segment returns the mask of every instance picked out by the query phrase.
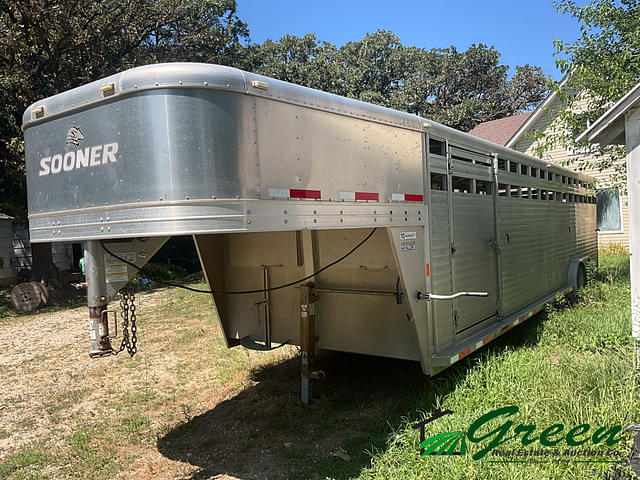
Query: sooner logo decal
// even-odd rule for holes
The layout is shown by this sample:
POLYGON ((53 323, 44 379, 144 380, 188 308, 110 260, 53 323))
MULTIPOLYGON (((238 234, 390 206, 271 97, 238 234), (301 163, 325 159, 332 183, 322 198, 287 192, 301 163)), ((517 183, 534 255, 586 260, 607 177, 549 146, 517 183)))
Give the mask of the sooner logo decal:
POLYGON ((78 148, 80 144, 85 138, 83 133, 78 126, 72 126, 68 131, 65 143, 65 153, 60 153, 50 156, 41 158, 40 163, 40 169, 37 175, 42 176, 52 174, 56 174, 62 171, 69 171, 80 168, 91 167, 117 162, 118 143, 113 143, 93 146, 82 149, 78 148))

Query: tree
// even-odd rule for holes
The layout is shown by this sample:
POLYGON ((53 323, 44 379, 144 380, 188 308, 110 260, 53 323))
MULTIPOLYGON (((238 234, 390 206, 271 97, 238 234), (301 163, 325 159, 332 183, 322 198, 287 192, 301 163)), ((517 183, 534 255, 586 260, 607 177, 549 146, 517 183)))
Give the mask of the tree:
POLYGON ((624 150, 619 147, 607 147, 576 145, 575 138, 587 128, 588 124, 596 119, 640 80, 640 0, 595 0, 586 6, 577 6, 573 0, 561 0, 553 4, 560 13, 571 15, 580 22, 580 36, 575 42, 567 43, 560 40, 555 41, 557 65, 566 76, 564 81, 554 88, 561 104, 551 113, 556 117, 550 133, 543 138, 540 133, 539 153, 559 146, 570 147, 577 151, 583 151, 590 155, 580 155, 572 162, 580 169, 597 169, 601 171, 613 166, 618 166, 618 172, 613 176, 614 183, 624 183, 624 162, 620 162, 624 155, 624 150))
POLYGON ((414 66, 403 82, 405 87, 403 94, 397 99, 396 108, 401 108, 403 101, 407 110, 464 131, 468 131, 479 123, 512 115, 535 107, 543 100, 547 93, 549 80, 539 67, 517 66, 513 77, 508 80, 508 66, 499 64, 499 54, 494 48, 481 45, 471 45, 466 52, 458 52, 456 48, 426 50, 414 49, 409 53, 415 60, 406 63, 414 66))
POLYGON ((403 87, 401 83, 405 67, 405 60, 404 49, 399 38, 389 31, 380 30, 372 34, 367 34, 361 41, 348 42, 337 50, 336 59, 341 75, 342 94, 349 97, 385 106, 391 106, 393 99, 403 87))
MULTIPOLYGON (((236 0, 27 0, 0 1, 0 210, 15 216, 20 221, 26 221, 26 197, 24 149, 20 127, 22 114, 28 105, 38 100, 134 66, 162 61, 204 61, 228 64, 235 62, 241 48, 240 39, 248 36, 247 26, 235 14, 236 0)), ((42 268, 46 278, 50 260, 50 248, 48 262, 46 253, 34 268, 42 268)))
POLYGON ((458 52, 455 48, 426 50, 421 48, 403 46, 399 38, 389 31, 380 30, 372 34, 367 34, 362 40, 349 42, 339 48, 325 42, 318 43, 314 35, 299 37, 287 35, 276 42, 269 40, 260 45, 252 45, 246 68, 266 75, 345 96, 421 115, 462 130, 469 130, 479 123, 507 116, 537 106, 547 94, 548 79, 539 67, 518 66, 513 77, 508 80, 508 67, 499 63, 499 54, 495 49, 482 45, 472 45, 466 52, 458 52))
POLYGON ((339 68, 335 58, 337 50, 335 46, 327 42, 318 42, 314 34, 306 34, 303 38, 292 35, 285 35, 277 41, 267 40, 261 44, 253 44, 248 46, 243 53, 244 58, 237 61, 236 66, 248 70, 285 81, 335 93, 341 92, 339 68))

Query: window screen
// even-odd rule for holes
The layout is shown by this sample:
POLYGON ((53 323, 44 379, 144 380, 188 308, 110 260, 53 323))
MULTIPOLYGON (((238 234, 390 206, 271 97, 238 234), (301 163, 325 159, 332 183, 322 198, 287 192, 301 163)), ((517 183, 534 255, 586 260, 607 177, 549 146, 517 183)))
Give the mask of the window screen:
POLYGON ((597 213, 597 226, 599 230, 603 232, 612 231, 622 231, 622 219, 621 215, 619 190, 618 188, 612 189, 602 189, 597 191, 596 209, 597 213))

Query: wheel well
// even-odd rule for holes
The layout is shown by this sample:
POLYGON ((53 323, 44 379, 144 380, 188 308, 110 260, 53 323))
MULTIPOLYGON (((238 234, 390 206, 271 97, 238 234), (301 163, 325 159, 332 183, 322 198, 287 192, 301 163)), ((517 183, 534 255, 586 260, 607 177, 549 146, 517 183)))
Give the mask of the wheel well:
POLYGON ((586 257, 581 258, 576 258, 572 259, 569 265, 568 274, 568 284, 575 292, 578 289, 579 277, 582 271, 586 277, 586 264, 589 259, 586 257))

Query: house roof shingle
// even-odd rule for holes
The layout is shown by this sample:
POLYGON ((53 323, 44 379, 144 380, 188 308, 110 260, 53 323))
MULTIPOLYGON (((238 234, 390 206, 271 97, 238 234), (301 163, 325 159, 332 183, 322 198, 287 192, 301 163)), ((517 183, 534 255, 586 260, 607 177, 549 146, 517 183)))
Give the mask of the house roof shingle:
POLYGON ((506 145, 513 136, 526 121, 530 117, 533 112, 529 112, 512 116, 479 124, 467 133, 475 136, 495 143, 501 145, 506 145))

